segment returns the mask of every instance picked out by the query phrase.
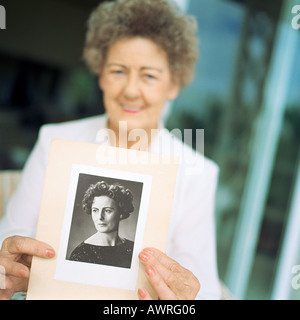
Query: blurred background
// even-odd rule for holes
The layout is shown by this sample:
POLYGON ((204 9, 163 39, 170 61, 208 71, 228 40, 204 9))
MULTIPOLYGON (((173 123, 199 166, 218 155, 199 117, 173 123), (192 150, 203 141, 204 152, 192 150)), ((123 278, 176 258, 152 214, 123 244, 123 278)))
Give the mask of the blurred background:
MULTIPOLYGON (((293 6, 300 5, 300 1, 288 0, 176 0, 185 11, 196 16, 199 24, 200 56, 194 81, 181 94, 165 115, 165 123, 168 129, 205 129, 205 155, 215 161, 220 167, 220 176, 217 194, 216 222, 219 276, 237 299, 300 299, 300 276, 297 282, 297 267, 300 263, 300 53, 300 31, 292 27, 292 19, 297 15, 292 13, 293 6)), ((91 11, 100 1, 96 0, 1 0, 0 4, 6 8, 6 30, 0 30, 0 170, 21 170, 35 142, 40 126, 45 123, 66 121, 103 113, 102 95, 97 85, 97 79, 86 70, 81 58, 87 19, 91 11)))

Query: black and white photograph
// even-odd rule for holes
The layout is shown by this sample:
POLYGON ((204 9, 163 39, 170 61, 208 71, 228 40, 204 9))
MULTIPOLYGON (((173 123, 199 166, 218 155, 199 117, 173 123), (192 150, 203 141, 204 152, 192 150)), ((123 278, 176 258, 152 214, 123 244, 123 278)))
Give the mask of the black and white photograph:
POLYGON ((78 165, 73 165, 61 238, 61 242, 56 273, 56 278, 60 280, 67 280, 84 283, 129 289, 128 285, 131 281, 130 287, 134 290, 132 279, 137 277, 138 261, 136 253, 141 247, 150 191, 152 181, 150 176, 78 165), (122 284, 118 277, 125 274, 128 272, 122 284), (97 276, 93 277, 94 271, 97 276))
POLYGON ((78 182, 69 241, 68 249, 66 257, 68 260, 100 264, 126 268, 130 268, 132 257, 137 219, 138 219, 139 207, 143 184, 140 182, 136 182, 84 174, 80 174, 78 182))

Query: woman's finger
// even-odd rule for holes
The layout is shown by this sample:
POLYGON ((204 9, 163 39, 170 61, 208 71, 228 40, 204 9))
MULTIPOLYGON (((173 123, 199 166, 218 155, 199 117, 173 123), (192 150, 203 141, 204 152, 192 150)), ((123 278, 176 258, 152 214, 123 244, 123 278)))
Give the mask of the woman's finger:
POLYGON ((142 263, 146 266, 146 271, 148 266, 152 266, 156 270, 160 276, 162 281, 166 284, 174 295, 176 298, 181 299, 190 300, 195 298, 200 289, 200 284, 197 278, 188 270, 184 268, 178 263, 174 260, 170 258, 159 250, 152 248, 146 248, 140 253, 139 257, 142 263))
POLYGON ((166 254, 155 248, 145 248, 143 251, 149 254, 154 257, 158 260, 159 260, 161 264, 168 268, 172 267, 172 265, 177 264, 177 262, 171 258, 166 255, 166 254))
POLYGON ((153 300, 151 296, 147 290, 143 288, 139 288, 138 291, 138 293, 140 300, 153 300))
POLYGON ((176 278, 176 274, 181 274, 179 273, 184 272, 185 269, 181 267, 178 263, 161 252, 159 250, 151 248, 151 252, 150 249, 144 249, 140 256, 141 261, 146 265, 144 266, 150 265, 152 266, 158 271, 162 278, 171 288, 176 290, 176 287, 172 288, 174 286, 176 278))
POLYGON ((146 265, 146 275, 151 285, 157 294, 160 300, 177 300, 177 297, 166 283, 159 273, 155 268, 150 265, 146 265))
POLYGON ((0 260, 1 267, 2 267, 6 276, 12 276, 17 277, 28 278, 30 272, 28 267, 21 263, 13 261, 10 259, 5 257, 1 257, 0 260))
POLYGON ((3 242, 1 251, 5 253, 5 252, 11 254, 25 254, 33 256, 37 256, 43 258, 52 258, 55 254, 55 252, 53 248, 47 244, 43 242, 33 239, 26 237, 16 236, 6 238, 3 242))

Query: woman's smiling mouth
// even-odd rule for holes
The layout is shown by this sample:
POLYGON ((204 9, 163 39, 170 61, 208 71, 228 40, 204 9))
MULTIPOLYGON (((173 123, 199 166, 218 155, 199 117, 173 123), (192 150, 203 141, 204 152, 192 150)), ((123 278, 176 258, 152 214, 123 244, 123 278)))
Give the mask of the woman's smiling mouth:
POLYGON ((134 114, 138 113, 143 110, 143 107, 131 107, 123 105, 122 106, 123 111, 129 113, 134 114))

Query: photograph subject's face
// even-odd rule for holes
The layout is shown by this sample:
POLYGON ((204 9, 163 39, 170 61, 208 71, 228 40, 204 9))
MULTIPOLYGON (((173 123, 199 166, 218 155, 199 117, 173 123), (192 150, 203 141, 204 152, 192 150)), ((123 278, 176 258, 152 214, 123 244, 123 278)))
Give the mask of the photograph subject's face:
POLYGON ((108 233, 113 232, 118 230, 120 218, 120 213, 115 201, 107 196, 98 196, 100 197, 95 197, 91 208, 91 212, 93 221, 96 228, 98 232, 104 233, 108 233))

